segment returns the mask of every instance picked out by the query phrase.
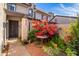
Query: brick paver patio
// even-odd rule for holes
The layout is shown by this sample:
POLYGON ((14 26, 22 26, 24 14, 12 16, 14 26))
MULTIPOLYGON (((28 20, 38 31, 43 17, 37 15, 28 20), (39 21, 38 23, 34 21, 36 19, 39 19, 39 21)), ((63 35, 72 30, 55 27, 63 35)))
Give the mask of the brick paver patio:
POLYGON ((31 44, 26 45, 26 48, 29 53, 33 56, 48 56, 48 54, 47 54, 43 51, 41 47, 37 46, 35 43, 31 43, 31 44))
POLYGON ((9 47, 8 56, 30 56, 30 55, 26 49, 25 50, 25 46, 24 46, 20 43, 18 42, 14 42, 16 43, 11 43, 9 47))
POLYGON ((7 56, 46 56, 48 55, 44 52, 43 52, 42 48, 38 47, 35 43, 27 44, 24 46, 19 42, 17 41, 18 42, 10 43, 9 44, 9 48, 7 56))

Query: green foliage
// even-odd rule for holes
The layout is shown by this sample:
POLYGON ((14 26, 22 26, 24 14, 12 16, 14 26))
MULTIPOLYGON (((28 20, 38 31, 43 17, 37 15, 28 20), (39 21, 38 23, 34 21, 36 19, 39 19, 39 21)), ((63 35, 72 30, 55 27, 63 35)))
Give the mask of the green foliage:
POLYGON ((72 31, 73 29, 72 33, 75 38, 73 39, 79 39, 79 18, 74 24, 73 26, 72 24, 72 31))
POLYGON ((71 25, 71 33, 73 37, 71 41, 66 43, 66 51, 65 49, 66 54, 71 56, 72 55, 79 55, 78 51, 79 53, 79 47, 78 49, 79 45, 79 19, 78 19, 73 23, 71 25))
POLYGON ((42 24, 40 24, 41 27, 42 25, 42 27, 46 25, 42 24))
POLYGON ((50 56, 54 56, 55 54, 55 56, 60 54, 60 52, 61 52, 59 48, 55 48, 44 46, 46 47, 43 47, 44 52, 48 53, 50 56))
MULTIPOLYGON (((74 21, 74 25, 73 23, 71 28, 72 30, 71 34, 72 32, 73 38, 69 44, 71 45, 69 45, 70 47, 71 48, 77 52, 79 51, 79 47, 78 49, 79 45, 79 19, 77 19, 75 23, 74 21)), ((79 55, 79 53, 76 54, 79 55)), ((67 44, 67 46, 68 46, 68 45, 67 44)))
POLYGON ((61 52, 62 54, 61 49, 64 50, 65 48, 64 42, 63 41, 59 36, 57 33, 55 36, 53 36, 51 40, 50 39, 50 43, 49 41, 47 45, 48 48, 50 47, 51 48, 47 50, 51 51, 52 52, 47 54, 51 55, 60 55, 61 52), (57 44, 57 48, 54 47, 54 44, 57 44))
POLYGON ((59 48, 64 49, 65 47, 64 46, 64 42, 57 33, 52 39, 52 43, 53 42, 57 44, 59 48))
POLYGON ((74 50, 73 52, 71 48, 66 48, 65 53, 66 51, 67 56, 76 56, 76 52, 74 50))
POLYGON ((59 48, 53 48, 53 53, 55 56, 60 55, 61 49, 59 48))
POLYGON ((76 22, 72 23, 71 25, 70 32, 72 35, 72 39, 69 41, 65 43, 63 38, 62 40, 58 34, 57 34, 51 38, 53 39, 50 40, 50 42, 48 42, 47 47, 49 48, 50 47, 52 49, 47 49, 53 53, 48 53, 51 55, 59 55, 62 50, 63 52, 64 53, 68 56, 74 56, 79 55, 79 19, 77 19, 76 22), (54 44, 57 44, 57 48, 54 48, 54 44))
POLYGON ((35 33, 39 31, 37 30, 31 30, 30 32, 29 30, 28 36, 29 40, 34 41, 36 38, 35 33))
POLYGON ((53 50, 52 47, 48 47, 46 48, 47 47, 43 48, 45 52, 46 52, 51 56, 55 55, 53 54, 53 50))

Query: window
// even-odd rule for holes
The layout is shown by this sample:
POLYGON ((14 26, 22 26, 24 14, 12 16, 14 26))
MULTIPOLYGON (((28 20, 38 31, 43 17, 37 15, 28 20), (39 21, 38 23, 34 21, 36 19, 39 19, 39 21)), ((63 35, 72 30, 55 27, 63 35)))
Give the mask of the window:
POLYGON ((35 18, 41 20, 42 16, 42 14, 40 13, 36 13, 36 14, 35 18))
POLYGON ((33 17, 33 9, 29 9, 29 11, 28 15, 32 17, 33 17))
POLYGON ((15 11, 16 9, 16 5, 12 3, 9 3, 8 5, 8 9, 11 11, 15 11))
POLYGON ((51 16, 49 16, 48 18, 49 22, 51 20, 51 16))

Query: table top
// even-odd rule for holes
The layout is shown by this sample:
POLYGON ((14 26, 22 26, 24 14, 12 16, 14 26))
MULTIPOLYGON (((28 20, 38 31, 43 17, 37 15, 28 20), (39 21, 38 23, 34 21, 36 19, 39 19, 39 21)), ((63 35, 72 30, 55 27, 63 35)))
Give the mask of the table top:
POLYGON ((48 38, 49 37, 45 35, 43 36, 36 36, 37 38, 44 39, 48 38))

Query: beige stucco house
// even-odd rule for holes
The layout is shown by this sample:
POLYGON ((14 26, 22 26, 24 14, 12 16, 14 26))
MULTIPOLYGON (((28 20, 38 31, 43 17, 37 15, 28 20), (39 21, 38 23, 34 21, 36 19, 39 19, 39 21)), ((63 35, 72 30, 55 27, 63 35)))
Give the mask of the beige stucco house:
POLYGON ((28 14, 28 10, 31 5, 32 4, 21 3, 17 4, 19 3, 14 4, 14 3, 9 4, 11 3, 7 4, 8 3, 0 3, 0 54, 1 56, 1 51, 3 50, 1 50, 3 45, 5 44, 7 40, 11 40, 16 38, 17 39, 15 40, 20 39, 22 40, 27 39, 28 25, 28 20, 26 14, 28 14))
POLYGON ((31 3, 0 3, 0 56, 1 54, 4 43, 5 45, 7 41, 15 40, 19 40, 19 39, 23 41, 23 40, 27 40, 28 36, 28 33, 29 29, 33 29, 31 27, 32 24, 31 23, 32 18, 37 19, 35 20, 48 19, 48 20, 51 19, 53 16, 52 15, 45 12, 39 9, 35 8, 35 4, 31 3))

